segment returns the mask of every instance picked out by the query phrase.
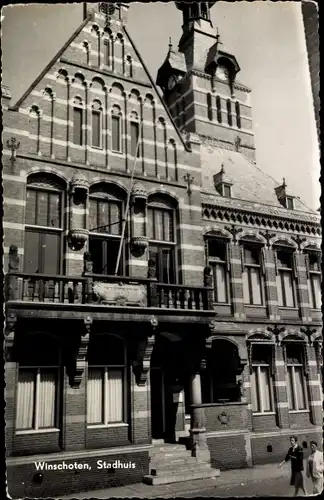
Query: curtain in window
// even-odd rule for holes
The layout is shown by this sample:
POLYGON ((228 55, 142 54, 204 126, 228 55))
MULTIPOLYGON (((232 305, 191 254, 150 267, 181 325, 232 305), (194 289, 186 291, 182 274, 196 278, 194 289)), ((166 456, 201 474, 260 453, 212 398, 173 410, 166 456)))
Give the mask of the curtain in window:
POLYGON ((103 370, 101 369, 89 368, 88 371, 87 394, 87 417, 88 423, 103 423, 103 409, 102 405, 103 399, 103 370))
POLYGON ((248 277, 248 271, 246 270, 242 273, 243 283, 243 291, 244 301, 246 304, 250 304, 250 293, 248 277))
POLYGON ((20 370, 19 373, 18 385, 17 408, 17 416, 16 425, 17 429, 33 429, 33 416, 35 393, 35 379, 36 375, 34 371, 20 370))
POLYGON ((258 401, 258 397, 257 378, 257 368, 253 366, 251 377, 251 391, 252 407, 252 411, 255 412, 259 412, 260 410, 258 401))
POLYGON ((155 237, 154 239, 161 241, 165 240, 164 239, 164 234, 163 228, 164 230, 163 219, 163 211, 159 210, 155 210, 155 228, 154 226, 155 232, 155 237))
POLYGON ((226 303, 227 301, 226 284, 226 274, 225 267, 226 266, 217 264, 211 263, 211 265, 213 269, 213 276, 214 284, 213 284, 215 292, 215 302, 222 303, 226 303))
POLYGON ((251 267, 250 271, 251 275, 251 284, 252 296, 253 298, 252 303, 256 305, 262 305, 261 288, 260 277, 260 273, 259 269, 252 269, 251 267))
POLYGON ((311 274, 310 277, 308 281, 309 295, 310 304, 311 308, 321 308, 321 280, 320 275, 311 274))
POLYGON ((294 408, 293 387, 293 371, 292 367, 288 367, 287 370, 287 391, 289 408, 291 410, 295 409, 294 408))
POLYGON ((123 422, 123 370, 114 370, 110 369, 108 373, 106 391, 106 407, 107 423, 118 422, 123 422))
POLYGON ((41 369, 40 374, 39 388, 38 399, 38 428, 52 427, 51 428, 55 427, 55 403, 56 381, 56 373, 52 371, 44 370, 41 369))
POLYGON ((262 401, 262 411, 264 412, 271 411, 271 404, 270 387, 270 383, 269 368, 266 366, 261 366, 259 370, 260 381, 260 394, 262 401))
POLYGON ((295 377, 296 395, 297 409, 301 410, 306 408, 306 406, 305 395, 304 390, 303 371, 301 366, 296 366, 294 367, 295 377))
POLYGON ((284 272, 283 275, 284 289, 285 287, 286 302, 285 306, 288 307, 294 307, 294 299, 293 288, 292 277, 290 272, 284 272))

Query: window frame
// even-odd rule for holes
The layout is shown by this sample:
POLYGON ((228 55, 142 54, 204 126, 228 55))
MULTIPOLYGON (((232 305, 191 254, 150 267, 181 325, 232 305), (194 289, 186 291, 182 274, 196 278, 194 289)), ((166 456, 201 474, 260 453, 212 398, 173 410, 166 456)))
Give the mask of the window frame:
POLYGON ((243 254, 243 269, 242 278, 244 283, 244 277, 243 273, 247 272, 247 281, 249 292, 249 302, 245 301, 244 293, 243 292, 244 304, 250 306, 258 306, 262 307, 265 306, 265 298, 264 279, 262 275, 262 266, 261 262, 262 256, 261 251, 262 253, 262 247, 258 248, 257 246, 250 245, 244 242, 242 246, 243 254), (258 280, 260 291, 261 302, 262 303, 258 304, 254 302, 254 297, 252 281, 251 274, 252 269, 258 269, 258 280), (245 250, 248 250, 258 252, 259 264, 246 263, 245 254, 245 250))
MULTIPOLYGON (((278 303, 279 307, 294 309, 298 307, 296 286, 296 282, 294 266, 294 253, 291 249, 279 248, 275 249, 276 254, 276 258, 277 278, 279 277, 280 280, 281 294, 283 304, 280 304, 279 299, 278 295, 278 303), (287 305, 286 286, 285 288, 284 275, 288 273, 291 279, 293 301, 293 305, 287 305), (278 253, 284 253, 290 256, 291 262, 291 267, 280 267, 278 260, 278 253)), ((278 287, 278 281, 277 284, 278 287)))
POLYGON ((33 412, 33 428, 17 428, 17 421, 19 409, 18 404, 16 404, 15 429, 15 434, 28 434, 60 431, 59 423, 60 419, 60 389, 62 378, 61 373, 61 369, 59 365, 32 365, 28 366, 19 364, 18 371, 18 378, 16 396, 16 403, 18 398, 19 373, 22 371, 31 371, 36 372, 36 377, 34 381, 35 393, 34 391, 33 412), (39 427, 39 398, 40 374, 41 376, 40 370, 51 370, 56 371, 54 399, 54 427, 39 427))
MULTIPOLYGON (((256 398, 258 402, 258 411, 251 410, 253 415, 271 415, 275 414, 273 379, 270 363, 257 363, 252 361, 252 371, 254 370, 256 371, 255 376, 257 393, 256 398), (264 410, 264 399, 262 396, 264 388, 262 387, 260 373, 262 367, 266 367, 269 381, 270 411, 264 410)), ((252 383, 251 384, 251 391, 253 390, 252 383)), ((252 401, 251 404, 252 407, 252 401)))
POLYGON ((129 383, 127 359, 127 349, 125 340, 117 335, 110 335, 116 337, 123 342, 124 364, 97 364, 88 362, 87 373, 87 383, 86 396, 87 400, 86 417, 86 424, 87 428, 96 428, 119 427, 128 426, 128 401, 129 383), (122 370, 122 400, 123 404, 122 411, 122 421, 108 423, 107 416, 107 385, 109 368, 111 370, 118 369, 122 370), (104 374, 102 388, 102 406, 103 418, 101 423, 90 423, 88 420, 88 389, 89 371, 92 369, 104 369, 104 374))
POLYGON ((112 153, 123 154, 123 147, 122 128, 122 115, 120 111, 117 115, 117 113, 112 112, 111 115, 111 151, 112 153), (113 125, 113 120, 118 120, 118 126, 119 140, 118 149, 114 149, 113 128, 112 123, 113 125))
MULTIPOLYGON (((288 389, 289 382, 289 371, 291 368, 292 374, 292 390, 293 406, 291 409, 289 406, 289 401, 288 390, 287 391, 288 409, 289 413, 296 413, 309 412, 309 400, 307 390, 306 376, 305 369, 305 362, 304 357, 302 351, 303 347, 300 343, 292 342, 292 344, 296 344, 300 347, 301 353, 301 362, 289 362, 288 360, 287 351, 286 354, 286 383, 288 389), (302 386, 303 394, 305 402, 305 408, 298 408, 298 399, 297 395, 296 386, 295 367, 300 368, 301 372, 302 381, 302 386)), ((286 351, 288 344, 287 343, 284 347, 286 351)))
POLYGON ((73 105, 73 119, 72 124, 73 122, 73 145, 76 146, 82 147, 85 145, 84 130, 84 108, 81 100, 79 101, 74 100, 73 105), (74 116, 75 111, 79 112, 81 117, 80 122, 80 139, 77 143, 75 140, 75 114, 74 116))
POLYGON ((208 237, 205 241, 206 251, 206 255, 207 265, 211 268, 212 272, 213 284, 213 300, 214 304, 221 305, 231 305, 230 280, 230 269, 229 264, 228 245, 228 241, 218 238, 208 237), (218 265, 223 268, 224 272, 225 280, 225 290, 226 302, 219 302, 218 299, 217 283, 216 274, 216 269, 218 265), (217 243, 225 246, 225 260, 221 260, 211 257, 209 253, 209 243, 212 241, 217 242, 217 243))
POLYGON ((94 108, 94 105, 92 105, 91 114, 91 147, 94 149, 98 149, 102 150, 103 148, 103 112, 101 104, 100 103, 100 107, 97 109, 94 108), (99 144, 95 146, 93 139, 94 138, 93 131, 93 115, 95 114, 99 115, 99 131, 98 129, 99 144))

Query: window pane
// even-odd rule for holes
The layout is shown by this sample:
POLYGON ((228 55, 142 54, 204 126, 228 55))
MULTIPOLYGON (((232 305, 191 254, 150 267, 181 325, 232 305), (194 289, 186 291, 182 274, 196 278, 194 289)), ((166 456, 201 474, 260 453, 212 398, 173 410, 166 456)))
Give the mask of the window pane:
POLYGON ((89 251, 91 255, 91 259, 93 263, 93 273, 96 274, 101 274, 103 271, 104 264, 103 263, 103 242, 101 239, 97 238, 89 238, 89 251))
POLYGON ((223 189, 224 197, 231 197, 231 187, 227 185, 223 185, 223 189))
POLYGON ((264 412, 271 411, 271 406, 270 385, 270 380, 269 367, 261 366, 260 367, 259 371, 260 377, 260 392, 262 403, 262 411, 264 412))
POLYGON ((110 66, 110 41, 106 41, 108 42, 105 42, 105 64, 108 66, 110 66))
POLYGON ((292 376, 293 378, 292 369, 293 371, 292 367, 288 366, 287 369, 287 390, 289 409, 292 410, 294 409, 293 388, 293 381, 292 376))
POLYGON ((25 218, 26 224, 30 224, 34 225, 36 222, 36 191, 34 190, 27 189, 26 206, 25 218))
POLYGON ((38 428, 52 427, 51 428, 55 427, 55 417, 56 383, 56 371, 40 370, 40 379, 38 407, 38 428))
POLYGON ((98 221, 99 227, 97 232, 101 232, 108 233, 110 232, 109 222, 110 224, 109 215, 109 203, 106 201, 101 201, 99 202, 98 203, 98 221))
POLYGON ((74 144, 78 145, 82 145, 82 130, 83 114, 83 110, 79 108, 74 108, 73 111, 73 140, 74 144))
POLYGON ((118 422, 123 422, 123 370, 116 370, 108 369, 108 377, 106 390, 107 418, 107 423, 118 422))
POLYGON ((304 383, 303 370, 301 366, 296 366, 294 367, 295 379, 296 395, 297 409, 302 410, 302 409, 306 409, 306 400, 305 396, 304 383))
POLYGON ((251 379, 251 391, 252 407, 252 411, 254 412, 258 412, 260 411, 258 402, 257 383, 257 368, 253 366, 252 370, 251 379))
POLYGON ((97 147, 101 147, 101 112, 99 111, 94 111, 93 109, 92 114, 92 146, 97 147))
POLYGON ((148 207, 147 214, 147 235, 149 239, 154 239, 154 213, 153 209, 149 208, 148 207))
POLYGON ((52 275, 59 274, 60 270, 60 258, 61 250, 60 252, 61 235, 56 233, 43 233, 42 257, 43 265, 43 273, 52 275))
POLYGON ((314 308, 320 309, 321 307, 321 280, 320 275, 317 275, 313 274, 310 279, 311 281, 312 289, 310 294, 311 300, 311 307, 314 308))
POLYGON ((37 209, 36 220, 36 224, 40 226, 48 226, 48 198, 49 194, 46 192, 42 191, 38 191, 37 194, 37 209))
POLYGON ((216 260, 225 261, 226 259, 226 245, 223 243, 216 240, 209 240, 208 243, 208 254, 210 259, 211 257, 214 261, 216 260))
POLYGON ((252 268, 250 269, 251 283, 252 293, 253 299, 252 303, 256 305, 262 305, 261 289, 260 272, 258 268, 252 268))
MULTIPOLYGON (((118 254, 120 245, 120 239, 114 240, 107 239, 104 243, 104 252, 103 256, 104 258, 104 265, 102 273, 108 275, 114 275, 116 267, 118 254)), ((119 262, 118 275, 122 275, 123 271, 123 248, 122 250, 120 260, 119 262)))
POLYGON ((294 302, 293 285, 293 281, 292 276, 290 272, 284 272, 283 275, 284 285, 285 289, 286 301, 285 307, 294 307, 295 303, 294 302))
POLYGON ((87 423, 103 423, 103 370, 89 367, 88 371, 87 394, 87 423))
POLYGON ((112 119, 112 150, 115 151, 121 151, 121 146, 120 127, 120 117, 113 116, 112 119))
POLYGON ((164 241, 173 241, 173 230, 172 217, 172 213, 165 211, 164 212, 164 238, 163 236, 164 241))
MULTIPOLYGON (((139 134, 139 124, 136 122, 131 122, 131 155, 134 156, 135 156, 139 134)), ((137 157, 139 157, 140 149, 138 146, 137 157)))
POLYGON ((97 201, 95 200, 90 199, 89 212, 89 230, 92 231, 97 232, 98 230, 97 205, 97 201))
POLYGON ((278 302, 279 306, 283 306, 284 304, 283 300, 282 285, 281 274, 279 273, 280 274, 276 276, 277 288, 278 298, 278 302))
POLYGON ((292 268, 292 256, 290 253, 286 252, 278 251, 277 254, 277 259, 278 267, 281 267, 292 268))
POLYGON ((154 221, 155 239, 161 241, 165 240, 164 239, 163 216, 163 211, 158 209, 155 209, 154 212, 155 214, 154 221))
POLYGON ((111 224, 110 228, 109 233, 115 235, 120 235, 121 233, 121 224, 122 226, 121 219, 121 208, 119 203, 110 202, 110 224, 111 224))
POLYGON ((251 303, 250 296, 250 292, 248 278, 248 271, 246 270, 242 273, 243 283, 243 287, 244 301, 246 304, 250 304, 251 303))
POLYGON ((35 388, 35 381, 36 375, 35 371, 29 370, 19 370, 18 386, 17 405, 17 410, 16 425, 17 429, 33 429, 34 408, 35 388))
POLYGON ((61 197, 59 193, 49 193, 49 226, 58 228, 61 227, 60 212, 60 199, 61 197))
POLYGON ((40 234, 35 231, 30 231, 26 230, 25 234, 24 257, 24 272, 29 273, 36 273, 41 272, 40 265, 40 240, 39 242, 40 234))
POLYGON ((227 301, 226 286, 226 281, 225 266, 221 265, 217 265, 216 268, 216 277, 217 297, 217 302, 222 303, 226 303, 227 301))

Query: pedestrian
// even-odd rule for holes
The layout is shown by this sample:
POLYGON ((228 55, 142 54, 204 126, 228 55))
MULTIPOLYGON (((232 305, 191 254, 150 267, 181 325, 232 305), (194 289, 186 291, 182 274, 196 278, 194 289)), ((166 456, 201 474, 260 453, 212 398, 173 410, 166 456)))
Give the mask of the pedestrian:
POLYGON ((323 462, 323 452, 319 451, 316 446, 318 446, 316 441, 310 441, 311 453, 308 458, 307 463, 307 471, 306 469, 307 476, 311 478, 313 485, 313 494, 318 494, 322 493, 323 489, 323 471, 324 467, 323 462))
POLYGON ((294 496, 297 496, 299 489, 302 489, 304 495, 307 495, 304 482, 304 476, 303 472, 304 468, 303 459, 303 450, 298 444, 298 440, 296 436, 290 436, 290 441, 291 447, 290 447, 284 460, 280 463, 278 467, 282 467, 285 462, 291 461, 291 476, 290 485, 295 486, 295 491, 294 496))

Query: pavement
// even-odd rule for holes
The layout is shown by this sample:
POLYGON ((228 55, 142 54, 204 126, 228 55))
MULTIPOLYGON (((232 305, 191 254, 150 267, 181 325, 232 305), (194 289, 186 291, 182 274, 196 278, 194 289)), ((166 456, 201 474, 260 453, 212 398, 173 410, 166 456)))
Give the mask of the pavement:
MULTIPOLYGON (((149 499, 158 498, 168 498, 202 496, 207 497, 220 496, 225 497, 262 495, 263 496, 291 496, 292 492, 289 485, 290 475, 290 467, 289 463, 279 470, 277 464, 267 464, 250 468, 221 471, 220 477, 209 479, 196 480, 176 483, 165 485, 158 485, 154 486, 138 483, 127 486, 96 490, 71 494, 59 497, 63 499, 76 499, 96 498, 100 499, 117 498, 145 498, 149 499)), ((308 492, 311 493, 311 486, 307 480, 306 485, 308 492)))

